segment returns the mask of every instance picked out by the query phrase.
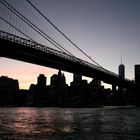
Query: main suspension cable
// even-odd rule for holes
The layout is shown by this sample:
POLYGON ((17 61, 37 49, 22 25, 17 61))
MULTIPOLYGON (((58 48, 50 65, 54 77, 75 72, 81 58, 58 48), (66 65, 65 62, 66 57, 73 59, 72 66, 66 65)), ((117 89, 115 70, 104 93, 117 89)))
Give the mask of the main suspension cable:
POLYGON ((10 26, 16 30, 20 33, 22 34, 29 39, 34 42, 36 42, 34 40, 24 33, 13 25, 3 18, 1 16, 0 19, 2 20, 10 26))
POLYGON ((60 50, 64 53, 66 52, 70 54, 72 57, 73 55, 59 44, 45 33, 39 28, 30 21, 24 16, 19 12, 12 6, 7 2, 4 0, 2 1, 0 1, 4 6, 5 6, 17 16, 28 25, 34 30, 38 33, 48 41, 60 50), (3 2, 5 2, 4 4, 3 2))
POLYGON ((89 56, 81 49, 70 39, 59 29, 58 28, 55 24, 54 26, 54 23, 51 22, 50 19, 45 16, 33 3, 30 2, 32 1, 26 0, 39 14, 53 26, 61 35, 62 33, 63 38, 64 37, 73 45, 81 52, 93 62, 99 66, 99 67, 103 67, 95 61, 89 56))

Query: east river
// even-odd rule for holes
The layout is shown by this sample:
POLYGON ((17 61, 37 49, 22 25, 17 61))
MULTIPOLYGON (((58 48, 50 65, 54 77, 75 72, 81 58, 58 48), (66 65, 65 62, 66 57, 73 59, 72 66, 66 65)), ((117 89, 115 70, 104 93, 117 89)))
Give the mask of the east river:
POLYGON ((132 107, 114 107, 92 108, 30 108, 18 107, 16 108, 0 108, 0 140, 39 140, 97 140, 140 140, 140 108, 132 107))

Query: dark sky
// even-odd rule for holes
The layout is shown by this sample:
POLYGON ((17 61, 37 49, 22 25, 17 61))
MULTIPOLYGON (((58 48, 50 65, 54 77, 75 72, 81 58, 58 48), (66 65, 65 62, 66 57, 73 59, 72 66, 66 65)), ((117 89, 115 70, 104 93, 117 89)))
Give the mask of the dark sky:
MULTIPOLYGON (((121 61, 121 55, 126 68, 126 77, 130 79, 134 78, 134 64, 140 64, 140 4, 140 0, 31 0, 45 15, 71 39, 83 50, 96 61, 100 64, 107 69, 112 71, 118 74, 118 66, 121 61)), ((5 66, 7 68, 11 66, 18 67, 19 64, 24 67, 27 64, 2 58, 1 61, 0 70, 4 70, 5 66)), ((34 23, 40 24, 41 27, 45 29, 49 28, 40 20, 35 13, 29 15, 34 18, 34 23), (38 20, 35 19, 38 18, 38 20)), ((76 52, 75 56, 86 59, 83 55, 76 51, 75 51, 73 47, 65 43, 66 48, 74 53, 76 52)), ((22 7, 21 1, 13 0, 6 0, 13 3, 17 5, 22 7)), ((45 68, 39 67, 38 73, 43 72, 40 70, 45 68)), ((32 70, 33 65, 29 65, 32 70)), ((29 6, 25 7, 30 10, 29 6)), ((59 40, 63 41, 60 36, 59 40)), ((8 70, 6 74, 8 75, 8 70)), ((25 76, 26 78, 26 71, 25 76)))

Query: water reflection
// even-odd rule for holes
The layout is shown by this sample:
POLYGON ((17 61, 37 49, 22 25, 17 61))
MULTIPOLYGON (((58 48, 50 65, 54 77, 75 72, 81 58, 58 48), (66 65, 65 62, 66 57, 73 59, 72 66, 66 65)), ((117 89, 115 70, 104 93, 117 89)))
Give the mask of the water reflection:
MULTIPOLYGON (((16 108, 13 112, 7 119, 8 124, 7 125, 9 130, 13 131, 11 132, 18 136, 20 135, 21 136, 29 137, 30 135, 33 137, 36 135, 40 137, 45 137, 52 134, 58 134, 69 133, 73 131, 72 125, 70 124, 73 124, 73 115, 72 111, 65 111, 67 110, 62 111, 59 109, 49 108, 51 109, 45 108, 16 108)), ((3 126, 6 128, 6 127, 4 124, 3 126)), ((8 111, 10 111, 9 108, 8 111)), ((12 109, 13 111, 13 108, 12 109)))
POLYGON ((68 109, 62 108, 64 109, 56 108, 0 108, 0 137, 3 139, 36 139, 59 140, 64 139, 69 140, 73 139, 84 140, 111 140, 118 139, 127 140, 131 139, 135 140, 136 139, 140 139, 140 119, 139 121, 140 115, 140 110, 137 108, 117 108, 111 107, 113 108, 108 108, 80 109, 68 109))

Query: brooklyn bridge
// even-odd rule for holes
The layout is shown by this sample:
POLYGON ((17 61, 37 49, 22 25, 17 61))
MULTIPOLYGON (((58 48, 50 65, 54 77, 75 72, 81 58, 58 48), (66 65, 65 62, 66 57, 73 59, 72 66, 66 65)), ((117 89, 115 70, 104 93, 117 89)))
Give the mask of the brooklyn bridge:
POLYGON ((120 78, 119 75, 105 68, 100 65, 87 54, 69 38, 46 16, 29 0, 25 0, 25 4, 29 6, 40 15, 49 26, 51 31, 51 29, 55 30, 54 35, 57 31, 64 38, 73 46, 90 60, 91 62, 86 61, 76 56, 65 47, 65 45, 60 44, 54 36, 54 38, 49 34, 43 30, 32 21, 32 15, 26 15, 26 9, 19 10, 17 6, 14 6, 8 2, 4 0, 0 1, 1 8, 0 21, 1 22, 0 29, 0 41, 1 45, 0 50, 0 56, 13 59, 31 63, 57 69, 61 69, 61 70, 93 78, 95 78, 104 82, 110 84, 115 87, 118 86, 124 88, 135 88, 135 83, 128 79, 124 78, 120 78), (47 42, 48 46, 43 42, 47 42))

